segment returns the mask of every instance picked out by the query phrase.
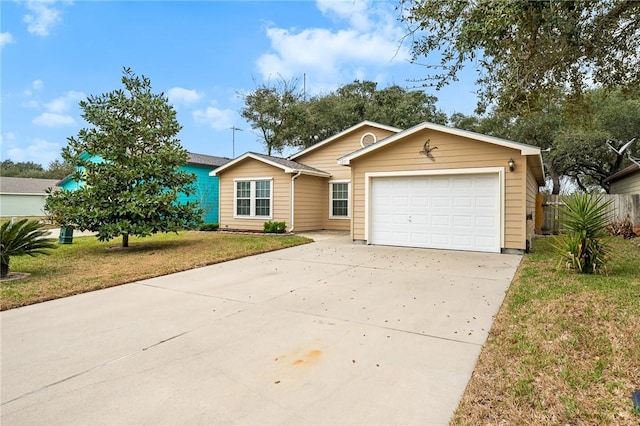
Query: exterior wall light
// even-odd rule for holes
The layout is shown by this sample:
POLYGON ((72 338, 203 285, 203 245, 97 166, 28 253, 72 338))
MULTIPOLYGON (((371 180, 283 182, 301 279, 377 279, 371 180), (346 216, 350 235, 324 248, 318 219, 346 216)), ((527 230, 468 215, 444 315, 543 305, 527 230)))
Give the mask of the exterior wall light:
POLYGON ((511 158, 510 158, 507 163, 509 168, 509 171, 512 172, 514 171, 515 165, 515 160, 514 160, 511 158))

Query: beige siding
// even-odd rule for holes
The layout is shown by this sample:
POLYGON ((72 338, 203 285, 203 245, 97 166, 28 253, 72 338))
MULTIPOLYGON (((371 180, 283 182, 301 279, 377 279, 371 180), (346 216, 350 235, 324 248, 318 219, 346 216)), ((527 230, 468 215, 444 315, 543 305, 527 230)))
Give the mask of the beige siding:
POLYGON ((364 228, 365 202, 365 172, 423 171, 468 168, 500 167, 505 169, 505 177, 504 200, 505 204, 504 221, 505 242, 503 248, 524 249, 525 245, 526 178, 527 174, 526 160, 517 150, 426 129, 352 161, 353 209, 353 228, 352 235, 354 240, 363 240, 365 232, 364 228), (427 139, 429 140, 435 162, 420 153, 427 139), (516 163, 514 172, 508 172, 507 162, 512 157, 516 163))
POLYGON ((327 214, 328 195, 327 191, 328 185, 328 179, 319 177, 304 175, 300 175, 295 181, 294 185, 295 189, 295 197, 294 202, 295 206, 294 215, 295 219, 294 224, 294 232, 324 229, 324 219, 327 214))
POLYGON ((539 188, 534 175, 531 170, 527 170, 526 191, 526 211, 525 213, 527 218, 526 223, 526 237, 529 241, 534 234, 535 230, 535 217, 536 201, 536 197, 539 191, 539 188))
POLYGON ((627 176, 615 182, 611 183, 610 190, 610 194, 640 194, 640 171, 637 171, 633 174, 627 176))
POLYGON ((350 179, 351 173, 349 167, 336 164, 338 159, 355 151, 362 148, 360 141, 361 137, 367 133, 372 133, 376 136, 377 140, 381 140, 395 133, 385 130, 368 126, 364 126, 357 130, 334 140, 319 148, 310 152, 295 158, 295 161, 332 174, 332 179, 350 179))
POLYGON ((264 221, 283 221, 290 227, 290 213, 291 175, 285 173, 280 169, 254 160, 248 159, 224 172, 219 178, 220 192, 220 229, 263 230, 264 221), (273 178, 272 209, 272 219, 258 218, 254 219, 244 218, 234 218, 234 212, 235 208, 234 197, 235 186, 234 179, 250 179, 253 178, 273 178))

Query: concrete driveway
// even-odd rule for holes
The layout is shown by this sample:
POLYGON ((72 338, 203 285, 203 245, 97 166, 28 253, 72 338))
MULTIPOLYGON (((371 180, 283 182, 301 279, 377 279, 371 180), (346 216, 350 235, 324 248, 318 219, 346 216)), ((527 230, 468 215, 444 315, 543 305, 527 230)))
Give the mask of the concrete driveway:
POLYGON ((447 424, 462 395, 521 256, 354 245, 344 236, 317 234, 315 243, 13 310, 2 312, 1 424, 81 424, 89 425, 150 424, 447 424))

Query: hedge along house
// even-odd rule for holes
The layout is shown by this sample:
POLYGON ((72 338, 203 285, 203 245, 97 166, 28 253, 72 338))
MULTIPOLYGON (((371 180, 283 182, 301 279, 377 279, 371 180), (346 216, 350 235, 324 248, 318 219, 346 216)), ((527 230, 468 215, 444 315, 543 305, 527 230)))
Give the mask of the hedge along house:
MULTIPOLYGON (((218 178, 210 175, 210 172, 220 166, 225 164, 231 160, 227 158, 193 153, 188 153, 189 157, 189 161, 178 170, 196 174, 195 191, 187 197, 183 192, 178 195, 178 202, 183 203, 197 201, 203 211, 203 221, 206 223, 218 223, 219 216, 218 183, 218 178)), ((60 181, 57 185, 64 190, 74 190, 82 186, 84 182, 76 182, 71 175, 60 181)), ((99 157, 95 156, 90 160, 94 162, 104 161, 99 157)))
POLYGON ((212 172, 220 178, 221 228, 261 230, 265 220, 285 221, 290 231, 329 230, 349 230, 354 241, 385 245, 494 252, 527 249, 534 231, 535 201, 538 188, 545 184, 540 148, 431 123, 423 123, 403 131, 387 126, 365 121, 285 159, 249 152, 212 172))

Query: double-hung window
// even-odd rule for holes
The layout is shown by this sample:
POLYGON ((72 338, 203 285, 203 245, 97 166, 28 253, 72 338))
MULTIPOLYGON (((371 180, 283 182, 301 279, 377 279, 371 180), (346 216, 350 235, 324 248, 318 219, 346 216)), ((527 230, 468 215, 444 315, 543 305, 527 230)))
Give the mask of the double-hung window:
POLYGON ((338 219, 345 218, 349 218, 349 192, 350 181, 334 181, 330 183, 330 217, 338 219))
POLYGON ((245 180, 235 180, 235 217, 258 218, 271 218, 272 204, 272 178, 263 178, 265 179, 245 180))

